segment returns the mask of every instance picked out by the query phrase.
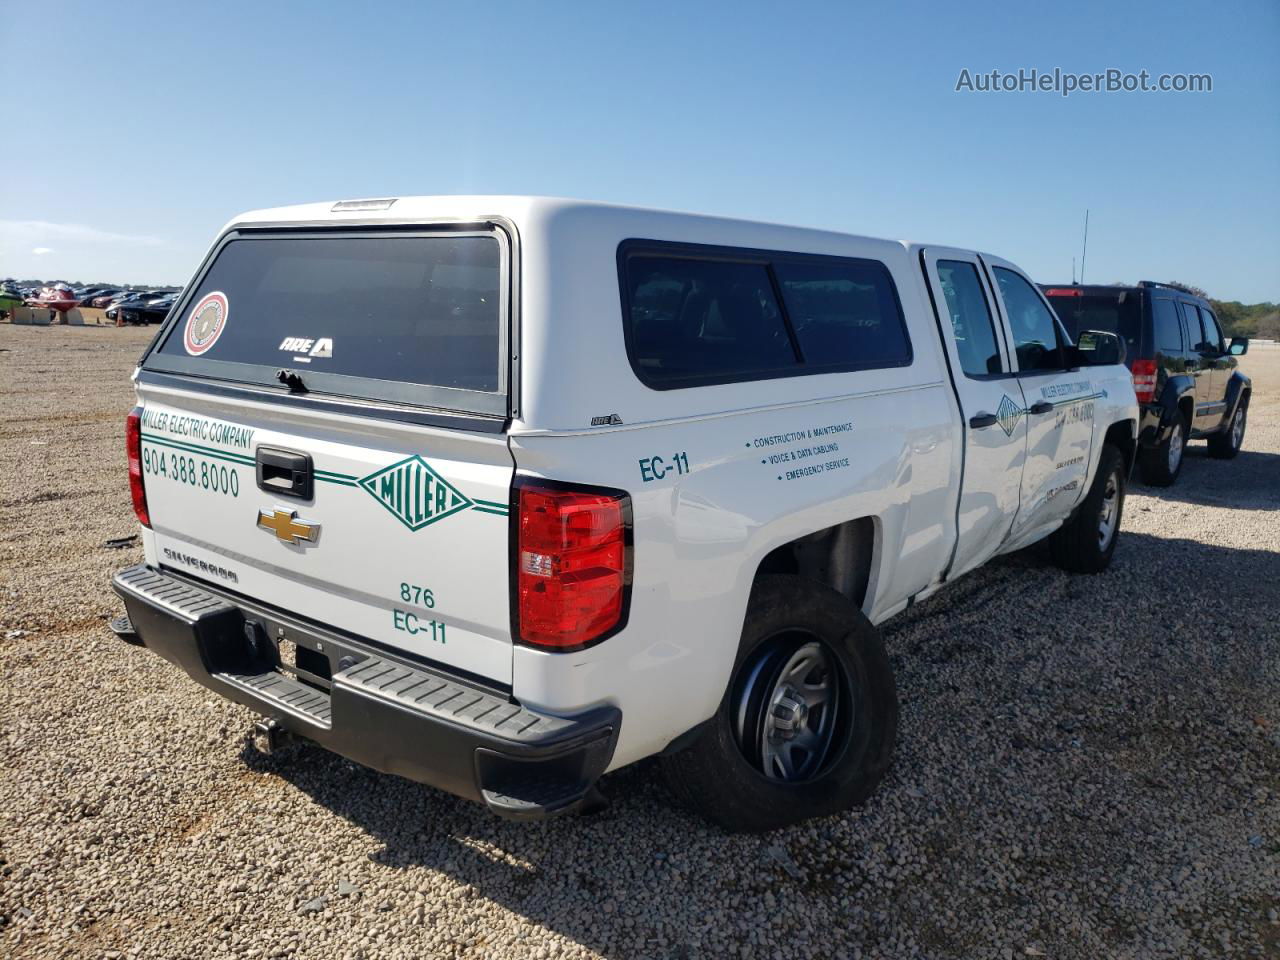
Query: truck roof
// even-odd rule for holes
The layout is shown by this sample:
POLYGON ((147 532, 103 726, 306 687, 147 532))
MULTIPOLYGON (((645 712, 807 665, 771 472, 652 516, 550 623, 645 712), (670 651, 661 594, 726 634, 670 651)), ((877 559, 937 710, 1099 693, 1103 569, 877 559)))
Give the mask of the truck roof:
POLYGON ((571 215, 600 221, 614 219, 620 222, 667 220, 673 225, 691 221, 723 227, 774 228, 819 242, 846 239, 872 240, 907 247, 904 241, 770 222, 567 198, 527 195, 422 195, 414 196, 326 201, 246 211, 229 221, 222 230, 250 224, 409 222, 455 218, 469 220, 491 217, 505 218, 522 227, 571 215))

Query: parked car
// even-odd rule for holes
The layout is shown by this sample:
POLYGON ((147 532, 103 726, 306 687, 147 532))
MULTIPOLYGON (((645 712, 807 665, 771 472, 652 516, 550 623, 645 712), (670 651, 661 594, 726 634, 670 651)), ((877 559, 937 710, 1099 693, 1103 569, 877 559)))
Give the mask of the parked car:
POLYGON ((1248 339, 1234 338, 1227 344, 1209 302, 1174 286, 1144 281, 1137 286, 1045 285, 1045 293, 1071 335, 1088 328, 1118 333, 1126 342, 1126 361, 1132 370, 1136 394, 1142 409, 1139 433, 1139 468, 1143 482, 1158 486, 1172 485, 1180 472, 1187 440, 1207 439, 1211 457, 1235 458, 1243 442, 1251 389, 1250 379, 1239 371, 1236 358, 1248 351, 1248 339))
POLYGON ((97 290, 82 301, 82 305, 93 307, 104 307, 109 304, 112 299, 124 293, 121 289, 112 287, 105 287, 97 290))
POLYGON ((126 323, 144 325, 142 324, 161 323, 173 305, 173 296, 166 294, 142 293, 117 302, 105 312, 106 318, 114 320, 119 319, 126 323))
POLYGON ((656 753, 681 797, 729 829, 764 829, 843 809, 868 797, 889 767, 897 726, 896 682, 876 625, 992 558, 1045 538, 1064 569, 1100 573, 1116 549, 1139 414, 1117 336, 1101 331, 1073 345, 1037 287, 1011 262, 986 254, 739 221, 538 198, 449 197, 301 206, 248 214, 232 223, 136 370, 137 405, 126 424, 130 484, 146 558, 113 580, 129 614, 116 627, 221 695, 260 712, 254 740, 268 751, 288 735, 304 737, 359 762, 478 800, 500 815, 526 820, 594 805, 600 775, 656 753))
POLYGON ((90 298, 88 305, 95 308, 106 308, 123 295, 123 291, 112 289, 108 289, 99 292, 90 298))
POLYGON ((106 317, 113 320, 117 318, 118 310, 119 306, 126 302, 136 302, 141 303, 145 293, 138 291, 119 291, 115 295, 110 297, 107 302, 106 317))

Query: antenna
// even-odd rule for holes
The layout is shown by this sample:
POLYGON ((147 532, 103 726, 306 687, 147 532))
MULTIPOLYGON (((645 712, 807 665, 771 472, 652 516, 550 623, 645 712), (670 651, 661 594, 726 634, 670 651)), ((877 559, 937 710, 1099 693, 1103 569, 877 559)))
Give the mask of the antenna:
POLYGON ((1083 284, 1085 267, 1085 263, 1087 252, 1087 241, 1088 229, 1089 211, 1087 207, 1084 223, 1084 233, 1082 250, 1080 268, 1080 283, 1083 284))
POLYGON ((1077 282, 1076 277, 1076 259, 1073 255, 1072 262, 1072 285, 1076 285, 1077 282))

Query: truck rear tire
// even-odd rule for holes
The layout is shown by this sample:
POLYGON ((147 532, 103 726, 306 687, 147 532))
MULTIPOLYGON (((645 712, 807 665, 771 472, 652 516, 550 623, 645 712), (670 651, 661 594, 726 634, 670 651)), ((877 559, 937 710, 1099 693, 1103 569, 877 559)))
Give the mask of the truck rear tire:
POLYGON ((1109 566, 1118 540, 1124 505, 1126 472, 1124 457, 1115 446, 1108 444, 1103 447, 1094 481, 1088 494, 1072 516, 1049 540, 1054 562, 1063 569, 1073 572, 1094 574, 1101 572, 1109 566))
POLYGON ((1184 416, 1179 413, 1168 436, 1163 442, 1148 449, 1143 450, 1139 459, 1139 469, 1142 481, 1147 485, 1163 487, 1170 486, 1176 481, 1182 467, 1187 439, 1189 435, 1189 426, 1184 416))
POLYGON ((1209 437, 1208 448, 1210 456, 1219 459, 1234 459, 1240 452, 1247 422, 1248 395, 1240 399, 1229 423, 1222 431, 1209 437))
POLYGON ((818 582, 798 577, 769 575, 758 578, 750 598, 737 660, 719 709, 699 738, 681 752, 661 758, 673 794, 728 831, 763 831, 847 809, 869 797, 889 767, 897 730, 898 702, 893 674, 878 630, 846 596, 818 582))

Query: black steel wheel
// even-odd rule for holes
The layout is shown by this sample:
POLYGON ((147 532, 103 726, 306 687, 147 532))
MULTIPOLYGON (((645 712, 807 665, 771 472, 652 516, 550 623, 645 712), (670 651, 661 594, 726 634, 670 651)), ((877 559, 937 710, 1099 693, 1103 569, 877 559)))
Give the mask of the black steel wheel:
POLYGON ((895 682, 879 633, 854 603, 824 584, 794 576, 762 576, 756 582, 748 607, 739 652, 717 713, 684 750, 663 758, 663 769, 674 793, 702 814, 730 831, 761 831, 844 810, 869 797, 889 767, 896 734, 898 707, 895 682))

